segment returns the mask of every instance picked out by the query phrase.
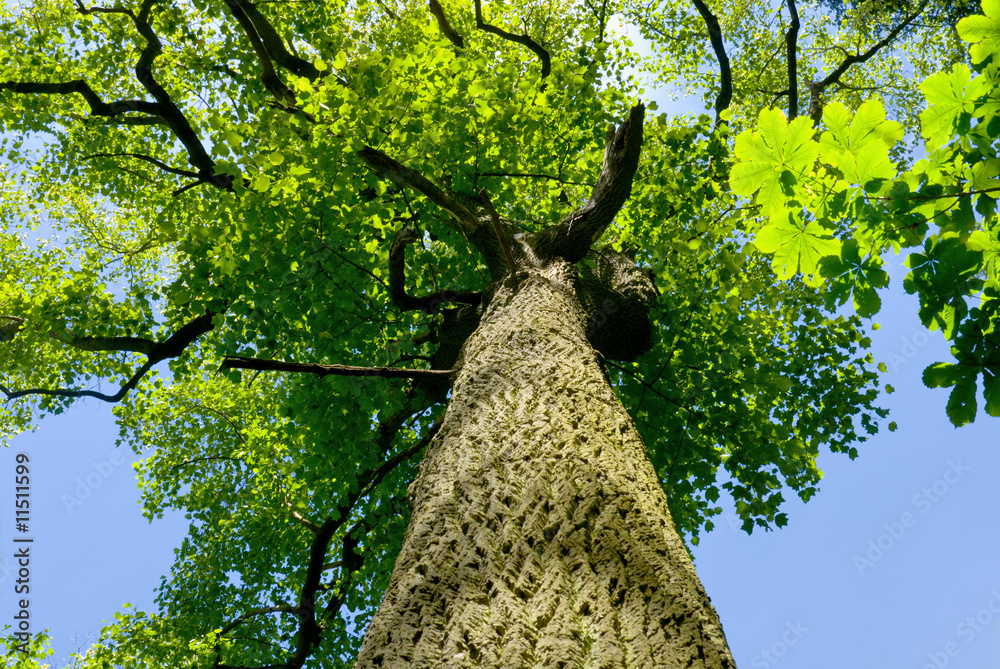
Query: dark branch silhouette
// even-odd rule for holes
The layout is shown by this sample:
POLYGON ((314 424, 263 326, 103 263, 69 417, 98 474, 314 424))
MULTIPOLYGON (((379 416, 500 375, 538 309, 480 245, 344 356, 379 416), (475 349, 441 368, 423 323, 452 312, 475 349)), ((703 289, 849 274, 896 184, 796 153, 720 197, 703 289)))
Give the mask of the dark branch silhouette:
POLYGON ((171 167, 163 162, 152 157, 142 154, 126 152, 119 152, 115 153, 96 153, 81 157, 85 160, 102 157, 110 158, 117 157, 130 157, 147 162, 166 172, 186 177, 199 178, 198 174, 190 171, 171 167))
POLYGON ((401 311, 422 311, 426 313, 437 313, 445 303, 456 302, 476 305, 480 303, 482 296, 477 292, 440 291, 424 297, 415 297, 407 294, 405 286, 405 248, 419 239, 417 231, 414 227, 407 224, 398 230, 394 237, 389 253, 389 291, 393 302, 401 311))
POLYGON ((873 57, 876 53, 890 44, 899 34, 916 20, 928 5, 929 0, 923 0, 917 8, 889 32, 885 37, 863 53, 848 55, 843 62, 822 80, 809 83, 810 97, 809 114, 815 124, 819 124, 822 118, 823 105, 822 95, 830 85, 839 84, 840 79, 852 65, 862 63, 873 57))
POLYGON ((798 90, 797 67, 797 39, 800 27, 800 20, 795 0, 787 0, 787 4, 790 14, 790 24, 785 36, 787 59, 788 97, 788 119, 792 121, 798 114, 798 90))
POLYGON ((720 113, 729 107, 733 96, 732 76, 729 58, 723 42, 721 28, 718 19, 711 11, 703 0, 691 0, 705 22, 713 49, 720 67, 720 90, 716 98, 715 107, 717 125, 720 121, 720 113))
POLYGON ((226 0, 227 6, 238 9, 245 16, 249 19, 256 34, 268 55, 278 66, 296 75, 312 80, 319 79, 323 75, 310 61, 297 57, 288 51, 282 39, 275 28, 260 12, 253 3, 246 0, 226 0))
MULTIPOLYGON (((315 535, 309 549, 309 559, 297 607, 283 604, 249 610, 225 627, 219 635, 226 636, 252 617, 278 612, 295 614, 300 618, 298 638, 294 653, 286 663, 254 667, 223 665, 220 651, 212 669, 300 669, 319 644, 326 622, 338 615, 349 590, 354 573, 362 567, 365 557, 357 550, 364 535, 372 530, 364 519, 359 520, 344 535, 341 560, 330 563, 326 561, 334 534, 344 523, 357 502, 366 496, 397 466, 423 450, 439 430, 441 423, 440 419, 424 433, 423 437, 378 466, 367 470, 358 477, 358 487, 337 507, 338 515, 329 517, 319 526, 311 522, 315 535), (317 594, 333 589, 330 584, 323 584, 322 579, 324 571, 338 567, 343 570, 335 592, 317 617, 317 594)), ((399 501, 393 498, 390 503, 399 501)))
POLYGON ((121 100, 109 103, 104 102, 84 80, 73 80, 72 81, 53 83, 14 81, 0 82, 0 90, 6 90, 20 94, 45 94, 64 95, 77 94, 81 95, 89 106, 92 116, 112 117, 133 112, 137 112, 150 115, 158 118, 159 107, 156 103, 140 100, 121 100))
POLYGON ((609 131, 602 170, 590 198, 586 204, 564 218, 558 223, 530 237, 529 243, 542 258, 562 257, 569 262, 574 263, 582 259, 611 222, 630 195, 634 176, 637 169, 643 136, 644 106, 640 104, 632 108, 628 117, 616 131, 612 127, 609 131))
POLYGON ((238 0, 225 0, 225 3, 243 30, 256 56, 261 69, 259 77, 261 82, 267 90, 278 101, 288 105, 294 105, 296 100, 293 92, 281 79, 275 71, 272 59, 263 43, 260 32, 248 15, 243 5, 251 3, 243 3, 238 0))
POLYGON ((164 360, 177 357, 196 339, 214 328, 212 321, 216 313, 206 312, 183 326, 167 339, 162 342, 132 337, 77 337, 60 333, 50 333, 51 337, 77 349, 92 352, 134 352, 146 355, 147 360, 115 394, 107 394, 89 390, 51 389, 34 388, 19 390, 12 390, 0 384, 0 390, 8 400, 31 395, 75 398, 90 397, 111 403, 118 403, 134 388, 154 365, 164 360))
POLYGON ((551 59, 548 51, 526 34, 518 35, 505 31, 484 21, 482 13, 481 0, 474 0, 476 22, 479 29, 498 36, 504 39, 524 46, 533 52, 541 62, 541 78, 545 79, 551 73, 551 59))
POLYGON ((464 39, 452 26, 448 20, 443 8, 438 0, 429 0, 429 8, 432 14, 435 18, 441 31, 450 42, 455 46, 459 48, 464 48, 464 39))
POLYGON ((135 67, 135 77, 153 98, 153 102, 142 100, 121 100, 109 103, 104 102, 86 82, 78 79, 65 82, 36 82, 14 81, 0 82, 0 89, 20 94, 81 95, 90 108, 91 115, 111 118, 134 112, 146 115, 142 117, 127 117, 121 123, 130 125, 165 124, 187 151, 189 162, 195 168, 198 179, 224 190, 232 190, 232 176, 216 173, 214 163, 188 120, 152 74, 152 65, 162 52, 162 46, 149 21, 149 15, 156 0, 144 0, 137 14, 131 10, 119 7, 111 8, 88 8, 78 1, 76 10, 82 14, 119 14, 128 16, 145 43, 135 67))
POLYGON ((21 328, 24 322, 23 318, 12 316, 0 315, 0 342, 12 341, 21 328))
POLYGON ((381 178, 387 179, 399 185, 406 186, 426 196, 429 200, 449 213, 459 225, 453 226, 459 231, 466 234, 474 232, 479 226, 479 222, 475 215, 471 212, 450 193, 446 192, 431 182, 418 172, 405 166, 378 150, 370 147, 365 147, 356 154, 381 178))

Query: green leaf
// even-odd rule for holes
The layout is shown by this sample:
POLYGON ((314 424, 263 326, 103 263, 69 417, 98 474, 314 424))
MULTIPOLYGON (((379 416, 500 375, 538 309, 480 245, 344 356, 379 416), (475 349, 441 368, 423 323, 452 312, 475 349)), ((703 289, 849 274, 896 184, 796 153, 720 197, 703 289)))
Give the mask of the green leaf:
POLYGON ((922 131, 930 146, 935 148, 945 144, 957 128, 963 114, 971 115, 975 109, 975 103, 983 91, 983 77, 972 78, 972 73, 966 65, 959 63, 954 65, 951 73, 940 72, 930 76, 919 86, 929 104, 928 109, 921 113, 922 131))
POLYGON ((924 385, 929 388, 950 387, 957 384, 968 376, 968 370, 962 365, 938 362, 926 367, 923 373, 922 378, 924 385))
MULTIPOLYGON (((838 167, 845 155, 854 155, 856 163, 861 150, 875 147, 885 150, 886 160, 888 149, 902 139, 904 132, 902 125, 897 122, 886 119, 885 110, 878 100, 869 100, 859 107, 852 121, 846 107, 840 102, 831 103, 824 108, 824 122, 830 130, 822 135, 820 143, 823 159, 838 167)), ((881 155, 881 152, 873 152, 867 155, 881 155)))
POLYGON ((253 179, 252 186, 253 189, 260 192, 265 192, 270 189, 271 181, 270 177, 266 174, 260 173, 253 179))
POLYGON ((819 152, 819 147, 812 137, 812 120, 806 117, 798 117, 788 124, 785 114, 775 109, 765 109, 760 112, 758 120, 759 132, 745 131, 737 136, 734 150, 738 160, 730 173, 730 183, 735 193, 747 198, 757 192, 757 201, 767 213, 783 209, 787 200, 782 187, 783 179, 811 171, 819 152))
POLYGON ((983 370, 985 409, 987 414, 994 417, 1000 417, 1000 368, 996 367, 988 367, 983 370))
POLYGON ((956 27, 959 35, 962 39, 974 44, 970 51, 974 63, 980 63, 991 55, 1000 53, 1000 0, 982 0, 982 8, 985 16, 977 15, 964 18, 958 22, 956 27))
POLYGON ((946 408, 947 414, 952 423, 958 428, 974 421, 977 409, 975 376, 971 378, 967 377, 955 386, 950 395, 946 408))
POLYGON ((755 244, 762 253, 773 254, 772 266, 779 279, 784 280, 793 277, 797 271, 807 276, 807 281, 816 286, 823 282, 817 271, 819 260, 825 256, 840 254, 841 243, 815 223, 810 224, 795 219, 791 211, 785 217, 770 220, 756 235, 755 244))
POLYGON ((980 251, 983 255, 983 266, 988 278, 992 280, 1000 280, 1000 227, 988 232, 984 230, 975 230, 969 236, 967 243, 968 249, 980 251))

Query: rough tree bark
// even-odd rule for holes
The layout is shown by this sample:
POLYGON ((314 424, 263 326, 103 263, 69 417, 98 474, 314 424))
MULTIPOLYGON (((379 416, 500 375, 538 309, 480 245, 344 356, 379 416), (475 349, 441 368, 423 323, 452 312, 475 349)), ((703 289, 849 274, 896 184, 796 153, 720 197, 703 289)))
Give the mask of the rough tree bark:
MULTIPOLYGON (((518 267, 494 284, 484 299, 480 324, 462 347, 448 409, 408 495, 413 514, 390 583, 354 666, 358 669, 377 667, 600 668, 734 667, 721 626, 671 519, 665 495, 635 425, 618 400, 601 357, 633 358, 649 346, 648 310, 656 295, 650 279, 623 253, 607 249, 589 250, 585 273, 575 263, 608 224, 629 193, 641 138, 642 109, 637 110, 609 141, 604 168, 590 203, 540 235, 508 237, 518 267)), ((423 181, 395 178, 423 191, 423 181)), ((401 171, 375 168, 390 179, 401 171)))
POLYGON ((635 426, 618 400, 596 352, 587 339, 586 316, 577 296, 574 266, 556 260, 504 284, 491 299, 478 329, 465 344, 446 417, 410 490, 413 517, 383 603, 370 628, 355 667, 629 667, 734 667, 720 624, 672 522, 664 495, 635 426))

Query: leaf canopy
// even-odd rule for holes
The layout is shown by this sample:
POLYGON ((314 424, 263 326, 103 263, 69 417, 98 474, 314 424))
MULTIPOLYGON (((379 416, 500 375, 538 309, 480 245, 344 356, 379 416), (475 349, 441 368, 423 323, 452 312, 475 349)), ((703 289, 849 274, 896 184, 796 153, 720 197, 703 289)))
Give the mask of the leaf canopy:
POLYGON ((0 390, 0 434, 6 440, 83 396, 115 402, 124 445, 140 453, 144 513, 152 518, 176 510, 190 518, 190 531, 159 591, 157 612, 120 611, 78 666, 259 666, 287 661, 304 638, 293 604, 312 586, 330 610, 306 666, 347 666, 388 580, 406 525, 405 491, 447 398, 441 386, 375 376, 303 376, 222 368, 232 356, 328 365, 428 368, 447 357, 454 305, 488 289, 494 275, 465 233, 462 213, 485 193, 501 217, 522 235, 542 231, 588 201, 603 162, 606 135, 644 95, 637 71, 657 85, 680 83, 717 100, 718 116, 649 114, 632 194, 598 244, 632 250, 659 288, 652 349, 634 362, 609 363, 609 375, 642 433, 679 527, 694 543, 712 524, 728 491, 745 528, 783 526, 788 492, 809 500, 822 477, 815 460, 823 447, 854 457, 886 413, 877 406, 878 380, 860 318, 836 311, 850 298, 863 318, 878 313, 885 251, 916 248, 906 286, 921 297, 921 318, 951 339, 957 362, 928 373, 927 385, 954 388, 948 415, 959 425, 976 415, 975 381, 982 373, 988 414, 1000 412, 1000 342, 994 332, 1000 246, 995 225, 997 77, 992 34, 981 18, 963 19, 958 34, 974 43, 975 71, 959 63, 951 27, 885 9, 869 24, 853 9, 839 22, 817 11, 807 16, 801 38, 818 60, 801 62, 795 80, 830 81, 815 93, 787 93, 805 113, 790 119, 770 103, 787 82, 767 66, 785 39, 768 28, 769 4, 721 2, 707 15, 682 2, 604 4, 518 1, 484 7, 488 23, 524 32, 544 53, 477 27, 472 6, 443 1, 444 23, 421 2, 211 3, 201 0, 87 6, 60 1, 0 8, 0 148, 4 163, 0 193, 0 390), (427 310, 400 309, 394 293, 394 243, 403 228, 414 230, 404 256, 406 294, 433 297, 427 310), (930 106, 921 119, 928 157, 909 166, 898 149, 923 91, 930 106), (701 36, 712 20, 735 50, 727 88, 725 69, 701 36), (608 23, 617 12, 651 39, 649 55, 608 23), (922 87, 896 76, 903 51, 919 72, 938 70, 922 87), (396 162, 395 178, 383 178, 368 159, 377 152, 396 162), (833 57, 862 43, 850 68, 833 57), (318 536, 331 546, 315 566, 318 536), (875 88, 882 101, 857 93, 875 88))

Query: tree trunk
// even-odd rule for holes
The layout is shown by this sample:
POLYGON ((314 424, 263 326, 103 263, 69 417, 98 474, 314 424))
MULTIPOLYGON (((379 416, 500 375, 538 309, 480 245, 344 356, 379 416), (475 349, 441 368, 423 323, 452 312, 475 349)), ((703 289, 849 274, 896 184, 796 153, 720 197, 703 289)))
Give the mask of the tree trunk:
POLYGON ((619 402, 585 330, 586 317, 578 299, 575 267, 557 260, 544 269, 525 271, 501 284, 487 306, 479 327, 466 341, 445 419, 409 492, 413 515, 385 597, 369 628, 355 668, 377 667, 600 668, 734 667, 721 626, 669 515, 667 501, 633 421, 619 402))

